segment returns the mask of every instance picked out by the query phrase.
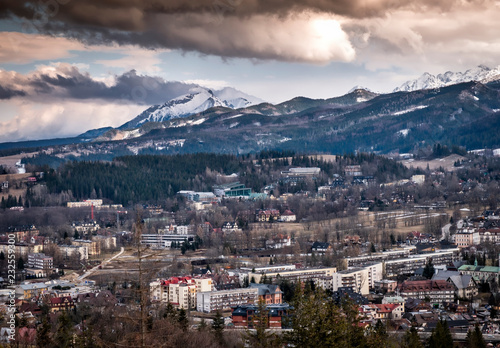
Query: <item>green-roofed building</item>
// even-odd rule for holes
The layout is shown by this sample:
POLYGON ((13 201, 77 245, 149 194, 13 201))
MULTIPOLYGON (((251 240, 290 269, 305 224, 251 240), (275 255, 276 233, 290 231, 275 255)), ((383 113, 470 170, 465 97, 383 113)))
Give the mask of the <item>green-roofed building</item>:
POLYGON ((487 266, 467 265, 463 265, 457 270, 462 274, 470 275, 478 282, 487 282, 493 280, 499 282, 500 271, 500 267, 492 266, 487 266))

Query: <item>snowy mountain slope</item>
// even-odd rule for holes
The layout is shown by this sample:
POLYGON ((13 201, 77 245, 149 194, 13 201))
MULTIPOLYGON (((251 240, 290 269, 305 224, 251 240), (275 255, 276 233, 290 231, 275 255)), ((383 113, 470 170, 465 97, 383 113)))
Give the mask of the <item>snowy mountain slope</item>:
POLYGON ((136 128, 147 122, 161 122, 176 118, 186 117, 194 114, 202 112, 212 107, 218 107, 239 108, 253 105, 261 102, 261 100, 232 88, 225 88, 219 91, 215 91, 215 93, 208 89, 200 86, 191 89, 189 93, 170 100, 162 105, 156 105, 152 106, 130 121, 119 127, 119 129, 127 129, 136 128))
POLYGON ((214 95, 225 102, 227 106, 232 108, 237 109, 250 106, 259 104, 265 102, 259 98, 250 95, 237 90, 231 87, 227 87, 220 90, 214 92, 214 95))
POLYGON ((408 81, 403 84, 394 90, 394 92, 405 91, 414 91, 424 89, 438 88, 464 82, 474 81, 489 82, 500 79, 500 65, 492 69, 483 65, 482 65, 464 72, 453 72, 449 71, 443 74, 433 75, 426 72, 417 79, 408 81))

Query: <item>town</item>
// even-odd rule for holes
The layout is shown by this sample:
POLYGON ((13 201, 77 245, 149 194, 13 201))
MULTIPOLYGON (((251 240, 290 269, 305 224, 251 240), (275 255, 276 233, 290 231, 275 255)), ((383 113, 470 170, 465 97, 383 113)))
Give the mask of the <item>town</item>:
MULTIPOLYGON (((406 153, 386 157, 367 154, 337 156, 303 155, 275 151, 240 157, 219 155, 196 169, 185 167, 185 176, 177 181, 165 182, 153 161, 162 156, 141 157, 144 179, 131 179, 130 190, 114 181, 112 167, 109 175, 94 183, 87 173, 93 170, 90 163, 55 169, 29 162, 12 167, 1 166, 0 255, 1 307, 0 340, 8 344, 11 333, 9 300, 15 292, 15 341, 24 346, 82 346, 160 346, 168 341, 171 346, 235 347, 246 346, 317 346, 315 342, 335 342, 334 334, 361 342, 337 340, 344 346, 433 347, 445 331, 456 345, 471 347, 478 342, 500 345, 500 157, 489 151, 454 154, 425 160, 406 153), (15 257, 15 278, 12 282, 9 271, 10 260, 15 257), (215 166, 221 160, 227 168, 225 172, 215 166), (114 182, 114 190, 105 185, 107 180, 114 182)), ((112 165, 136 172, 133 162, 124 161, 112 165)), ((434 154, 443 150, 434 146, 434 154)))

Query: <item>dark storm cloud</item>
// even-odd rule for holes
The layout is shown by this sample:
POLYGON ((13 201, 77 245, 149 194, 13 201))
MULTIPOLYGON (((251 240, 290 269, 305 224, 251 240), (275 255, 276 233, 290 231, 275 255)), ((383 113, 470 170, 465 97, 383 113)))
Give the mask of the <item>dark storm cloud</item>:
POLYGON ((101 81, 94 79, 87 73, 80 72, 78 68, 65 64, 61 64, 54 68, 43 68, 33 73, 26 75, 10 72, 0 71, 0 99, 8 99, 18 96, 36 100, 51 100, 59 98, 86 99, 98 99, 112 101, 122 100, 147 105, 158 104, 187 93, 195 85, 178 82, 170 82, 158 77, 139 75, 133 70, 115 77, 114 85, 109 86, 101 81))

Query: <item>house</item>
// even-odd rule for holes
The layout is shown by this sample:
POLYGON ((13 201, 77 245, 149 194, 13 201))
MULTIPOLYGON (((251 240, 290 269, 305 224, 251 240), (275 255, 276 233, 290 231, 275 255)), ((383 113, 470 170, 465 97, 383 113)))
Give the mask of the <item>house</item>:
POLYGON ((324 253, 331 250, 332 248, 330 244, 331 243, 326 243, 315 241, 312 245, 311 250, 314 252, 324 253))
POLYGON ((241 232, 241 230, 236 221, 234 222, 224 222, 221 228, 222 232, 225 233, 237 232, 241 232))
POLYGON ((291 237, 287 235, 279 234, 266 241, 266 249, 280 249, 292 245, 291 241, 291 237))
POLYGON ((48 304, 51 312, 74 309, 75 306, 73 301, 71 297, 69 296, 64 296, 62 297, 53 297, 49 299, 49 303, 48 304))
POLYGON ((90 293, 78 294, 76 298, 76 302, 78 305, 82 304, 86 304, 92 307, 111 307, 117 305, 118 301, 114 295, 108 290, 104 290, 94 293, 90 293))
MULTIPOLYGON (((271 305, 266 305, 266 309, 268 317, 268 328, 282 329, 286 329, 290 328, 289 312, 291 308, 288 304, 273 304, 271 305)), ((239 305, 231 309, 233 310, 231 314, 233 325, 238 328, 253 329, 253 323, 252 319, 256 316, 259 308, 255 305, 239 305)))
POLYGON ((278 285, 265 284, 261 284, 251 283, 249 288, 258 288, 258 293, 259 299, 263 300, 265 304, 282 304, 282 297, 283 293, 280 289, 278 285))
POLYGON ((280 221, 285 222, 295 222, 296 220, 296 216, 293 212, 289 210, 285 210, 285 211, 282 215, 281 213, 280 221))
POLYGON ((270 209, 266 210, 257 210, 256 213, 256 220, 260 222, 278 221, 280 219, 280 215, 279 210, 273 209, 270 209))
POLYGON ((457 271, 440 271, 432 276, 432 280, 445 280, 452 284, 455 288, 455 294, 458 298, 465 299, 469 299, 474 296, 478 296, 478 285, 471 274, 461 274, 457 271))
POLYGON ((404 307, 403 307, 398 304, 367 304, 365 305, 360 305, 359 310, 360 314, 366 318, 373 320, 398 320, 402 319, 402 315, 404 311, 404 307))

